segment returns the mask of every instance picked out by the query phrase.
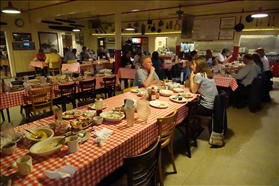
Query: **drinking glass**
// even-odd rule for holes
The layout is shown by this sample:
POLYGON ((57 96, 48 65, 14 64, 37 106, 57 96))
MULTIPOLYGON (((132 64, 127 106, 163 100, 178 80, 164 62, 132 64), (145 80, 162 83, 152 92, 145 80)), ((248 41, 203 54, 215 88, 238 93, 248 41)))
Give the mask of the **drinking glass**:
POLYGON ((138 100, 137 103, 137 111, 138 119, 141 121, 147 121, 148 117, 149 117, 150 113, 149 101, 148 101, 144 99, 140 99, 142 100, 138 100))
POLYGON ((134 123, 134 108, 127 108, 126 111, 126 115, 127 125, 128 127, 132 127, 134 123))

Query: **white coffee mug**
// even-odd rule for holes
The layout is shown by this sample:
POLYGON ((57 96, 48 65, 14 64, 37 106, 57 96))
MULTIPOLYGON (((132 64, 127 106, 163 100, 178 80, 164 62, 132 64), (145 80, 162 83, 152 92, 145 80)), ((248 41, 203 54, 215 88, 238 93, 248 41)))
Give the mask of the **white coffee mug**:
POLYGON ((33 169, 32 161, 32 157, 28 155, 24 155, 26 156, 22 156, 21 158, 18 158, 16 162, 17 164, 19 174, 24 176, 29 174, 33 169))
POLYGON ((78 136, 70 136, 67 141, 68 151, 69 153, 73 153, 78 151, 79 149, 79 140, 78 136))

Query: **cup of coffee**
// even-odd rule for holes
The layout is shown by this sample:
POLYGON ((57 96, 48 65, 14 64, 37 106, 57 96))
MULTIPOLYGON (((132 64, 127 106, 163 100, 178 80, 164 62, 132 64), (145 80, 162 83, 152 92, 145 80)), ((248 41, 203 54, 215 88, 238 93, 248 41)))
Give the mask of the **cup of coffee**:
POLYGON ((5 155, 9 155, 13 154, 16 149, 16 143, 12 142, 8 143, 1 148, 1 152, 5 155))
POLYGON ((70 136, 67 141, 68 151, 69 153, 73 153, 78 151, 79 149, 79 140, 78 136, 70 136))
POLYGON ((19 174, 23 176, 28 175, 31 171, 32 173, 33 168, 32 161, 32 157, 28 155, 24 155, 26 156, 22 156, 21 158, 18 158, 16 162, 18 169, 19 174))

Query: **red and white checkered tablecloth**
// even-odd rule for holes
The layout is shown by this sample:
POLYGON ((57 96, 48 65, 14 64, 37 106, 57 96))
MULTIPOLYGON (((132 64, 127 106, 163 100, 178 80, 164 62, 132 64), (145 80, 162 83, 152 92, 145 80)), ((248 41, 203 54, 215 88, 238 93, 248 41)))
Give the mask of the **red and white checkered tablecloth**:
POLYGON ((46 66, 48 66, 48 64, 40 61, 30 61, 29 68, 37 67, 42 69, 46 66))
POLYGON ((136 70, 137 69, 123 68, 119 68, 118 71, 118 78, 129 79, 133 79, 135 78, 136 70))
POLYGON ((62 70, 62 72, 66 70, 73 72, 80 72, 81 70, 86 71, 89 67, 90 69, 92 65, 90 64, 86 64, 72 63, 74 64, 68 63, 70 64, 62 64, 61 72, 62 70))
MULTIPOLYGON (((159 100, 167 101, 169 103, 169 107, 165 109, 151 108, 151 115, 146 123, 135 123, 133 127, 126 127, 126 121, 124 118, 121 122, 113 123, 103 122, 103 124, 99 125, 96 130, 99 130, 106 127, 114 132, 101 147, 94 143, 95 139, 94 132, 91 132, 91 136, 87 141, 80 145, 80 148, 78 152, 72 154, 68 154, 66 145, 63 147, 60 152, 48 157, 41 157, 33 156, 33 170, 30 174, 23 178, 16 178, 13 183, 13 185, 49 185, 62 186, 69 185, 73 186, 86 185, 95 185, 118 168, 123 165, 123 158, 125 157, 139 154, 156 140, 158 134, 156 122, 158 118, 164 117, 171 113, 174 109, 178 109, 178 117, 177 121, 180 122, 188 115, 188 108, 185 103, 175 103, 169 100, 169 98, 160 96, 159 100), (43 170, 49 170, 54 171, 67 164, 69 164, 77 168, 77 171, 72 178, 68 178, 56 180, 47 178, 43 173, 43 170)), ((22 142, 18 143, 18 147, 13 155, 7 156, 1 158, 1 175, 10 175, 17 172, 17 168, 10 168, 11 164, 18 158, 29 153, 29 149, 31 145, 26 144, 26 138, 22 142)), ((123 105, 124 99, 129 98, 140 99, 133 93, 126 93, 104 100, 104 102, 108 104, 108 108, 104 109, 107 111, 111 110, 115 106, 123 105)), ((54 117, 49 117, 44 119, 17 127, 15 130, 23 133, 25 129, 31 129, 35 127, 40 127, 50 122, 53 122, 54 117)), ((87 110, 87 105, 78 109, 85 111, 87 110)), ((194 98, 188 100, 190 101, 194 98)))
MULTIPOLYGON (((176 64, 180 64, 178 63, 173 62, 171 63, 163 63, 163 69, 167 70, 171 70, 172 66, 176 64)), ((187 64, 187 62, 183 62, 182 64, 182 68, 185 68, 187 64)))
POLYGON ((216 86, 227 87, 231 87, 231 88, 234 92, 238 87, 238 86, 237 82, 235 78, 231 77, 224 76, 220 74, 216 75, 213 76, 213 77, 215 81, 216 85, 216 86))
MULTIPOLYGON (((24 105, 25 103, 24 97, 26 97, 28 96, 28 92, 27 90, 23 90, 21 91, 6 93, 1 93, 0 96, 0 109, 4 109, 13 107, 18 106, 24 105)), ((103 86, 103 79, 104 77, 94 77, 88 76, 88 80, 96 78, 96 89, 102 88, 103 86)), ((54 85, 56 86, 53 86, 53 90, 59 90, 58 87, 58 85, 54 85)), ((116 84, 120 84, 120 83, 117 77, 116 80, 116 84)), ((113 77, 118 75, 112 75, 110 76, 104 76, 107 77, 113 77)), ((68 82, 70 83, 66 83, 64 84, 69 84, 73 82, 68 82)), ((79 91, 78 87, 77 89, 77 93, 79 91)), ((79 81, 75 82, 78 83, 78 82, 79 81)), ((55 94, 54 95, 55 97, 55 94)))

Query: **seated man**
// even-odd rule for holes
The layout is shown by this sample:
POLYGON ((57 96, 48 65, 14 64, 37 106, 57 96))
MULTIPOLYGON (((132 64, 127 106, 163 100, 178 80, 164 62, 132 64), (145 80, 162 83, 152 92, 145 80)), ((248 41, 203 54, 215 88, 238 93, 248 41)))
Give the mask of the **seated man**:
POLYGON ((127 51, 122 55, 121 60, 121 67, 125 68, 130 67, 128 68, 133 68, 133 64, 130 58, 131 58, 131 53, 132 55, 131 51, 127 51))
POLYGON ((230 52, 229 49, 226 48, 222 50, 222 51, 217 57, 218 62, 222 64, 228 63, 232 57, 232 56, 231 54, 228 58, 227 56, 229 53, 230 52))
POLYGON ((152 65, 152 61, 150 57, 148 56, 142 56, 140 62, 141 60, 141 64, 142 68, 138 69, 135 76, 133 84, 133 86, 138 86, 139 88, 143 87, 146 88, 153 85, 157 85, 159 81, 159 78, 155 71, 155 69, 152 65))
POLYGON ((232 76, 238 80, 238 87, 236 91, 234 92, 233 93, 232 97, 235 101, 235 106, 239 108, 241 108, 245 106, 244 101, 244 97, 245 95, 248 96, 250 92, 252 82, 258 75, 258 70, 257 66, 254 62, 253 60, 253 56, 251 54, 247 54, 243 56, 243 61, 246 66, 241 69, 240 70, 237 75, 236 73, 231 74, 232 76))
MULTIPOLYGON (((57 65, 57 63, 61 64, 61 57, 57 54, 55 53, 55 49, 52 48, 51 51, 51 53, 47 55, 47 57, 45 61, 45 63, 46 63, 48 64, 50 69, 55 68, 52 66, 57 66, 52 64, 56 63, 57 65)), ((46 74, 45 75, 46 77, 46 74)))
POLYGON ((68 63, 76 63, 77 62, 75 54, 67 48, 65 48, 65 53, 64 57, 63 62, 68 63))

